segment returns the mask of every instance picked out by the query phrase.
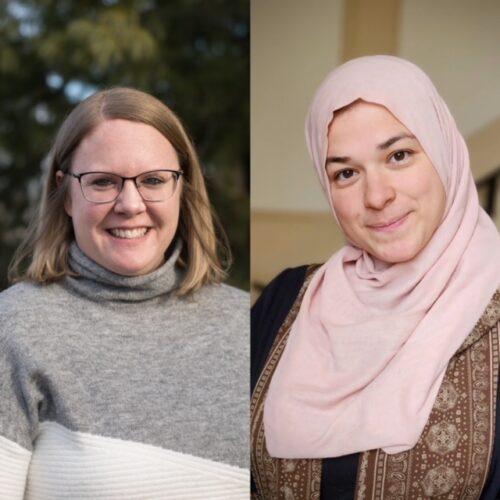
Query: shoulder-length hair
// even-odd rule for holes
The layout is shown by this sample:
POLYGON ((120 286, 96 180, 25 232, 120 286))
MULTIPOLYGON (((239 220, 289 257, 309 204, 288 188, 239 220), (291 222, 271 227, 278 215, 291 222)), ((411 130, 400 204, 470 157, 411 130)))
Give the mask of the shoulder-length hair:
POLYGON ((59 187, 56 182, 56 171, 68 172, 75 152, 82 140, 103 121, 114 119, 123 119, 147 124, 159 131, 172 145, 176 151, 183 174, 180 214, 180 218, 176 236, 184 243, 177 263, 187 271, 177 293, 184 295, 197 289, 207 283, 219 282, 225 277, 231 258, 226 236, 211 207, 199 161, 194 147, 178 117, 165 105, 153 96, 138 90, 119 87, 97 92, 76 106, 60 127, 48 157, 49 168, 43 191, 40 208, 30 224, 26 237, 18 248, 9 267, 8 277, 11 282, 25 279, 41 283, 57 281, 68 275, 74 275, 70 268, 68 255, 70 243, 74 238, 72 223, 64 208, 64 202, 68 194, 67 175, 59 187), (28 262, 27 270, 22 270, 23 264, 28 262))

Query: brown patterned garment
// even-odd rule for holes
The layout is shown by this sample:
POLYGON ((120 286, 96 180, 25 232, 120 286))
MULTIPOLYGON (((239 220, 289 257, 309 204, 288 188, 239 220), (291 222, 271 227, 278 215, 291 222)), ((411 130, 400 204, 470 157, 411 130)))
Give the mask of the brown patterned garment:
MULTIPOLYGON (((390 456, 381 450, 373 450, 361 453, 356 488, 356 500, 412 500, 425 499, 439 496, 443 499, 478 499, 487 477, 493 447, 499 366, 500 291, 497 291, 476 326, 450 361, 433 409, 419 441, 411 450, 390 456)), ((251 431, 252 439, 252 470, 257 489, 256 498, 267 500, 319 500, 322 464, 321 459, 278 459, 270 457, 266 450, 263 423, 263 408, 268 386, 286 344, 291 326, 298 312, 303 295, 317 266, 309 269, 299 294, 278 333, 253 394, 251 407, 252 417, 251 431)))
POLYGON ((251 407, 251 432, 252 448, 251 452, 252 472, 258 493, 253 497, 264 500, 297 500, 310 499, 318 500, 320 496, 321 471, 322 465, 321 460, 310 460, 306 459, 298 460, 271 458, 267 452, 264 433, 263 418, 264 401, 270 381, 286 344, 291 326, 299 310, 302 298, 313 275, 318 266, 311 266, 308 270, 305 280, 293 305, 279 330, 252 396, 251 407))

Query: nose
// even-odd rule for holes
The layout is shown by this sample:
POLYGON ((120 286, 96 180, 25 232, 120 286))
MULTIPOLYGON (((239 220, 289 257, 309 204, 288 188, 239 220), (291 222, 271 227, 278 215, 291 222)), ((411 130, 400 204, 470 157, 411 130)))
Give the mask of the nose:
POLYGON ((123 215, 132 216, 141 213, 146 210, 146 206, 133 180, 127 178, 124 182, 121 192, 115 202, 114 209, 115 212, 123 215))
POLYGON ((366 207, 371 209, 380 210, 384 208, 394 200, 396 196, 396 191, 391 178, 382 172, 367 172, 365 179, 364 190, 364 203, 366 207))

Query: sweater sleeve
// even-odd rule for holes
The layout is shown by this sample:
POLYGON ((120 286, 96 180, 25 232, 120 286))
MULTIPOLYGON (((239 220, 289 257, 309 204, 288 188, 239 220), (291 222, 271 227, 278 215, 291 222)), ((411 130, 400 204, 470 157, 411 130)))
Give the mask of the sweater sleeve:
POLYGON ((3 334, 3 327, 0 327, 0 500, 10 500, 23 499, 27 480, 29 466, 32 453, 32 441, 38 420, 36 416, 37 399, 36 390, 28 390, 30 382, 30 369, 23 361, 21 354, 3 334))

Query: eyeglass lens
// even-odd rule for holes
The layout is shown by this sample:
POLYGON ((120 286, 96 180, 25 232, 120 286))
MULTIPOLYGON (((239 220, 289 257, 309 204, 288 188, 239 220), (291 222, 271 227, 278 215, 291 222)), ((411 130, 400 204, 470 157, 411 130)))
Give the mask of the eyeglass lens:
MULTIPOLYGON (((119 195, 123 186, 123 179, 116 175, 109 173, 86 173, 81 176, 81 185, 84 196, 89 201, 97 203, 104 203, 114 201, 119 195)), ((146 201, 164 201, 170 198, 174 194, 178 180, 178 174, 168 171, 163 170, 147 172, 136 178, 136 185, 142 197, 146 201)))

